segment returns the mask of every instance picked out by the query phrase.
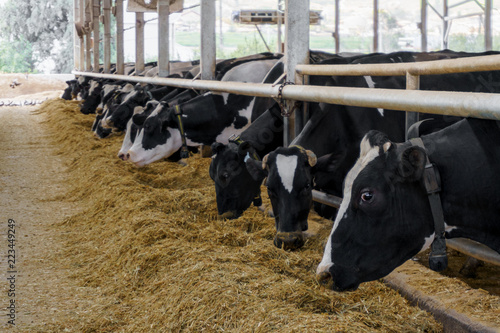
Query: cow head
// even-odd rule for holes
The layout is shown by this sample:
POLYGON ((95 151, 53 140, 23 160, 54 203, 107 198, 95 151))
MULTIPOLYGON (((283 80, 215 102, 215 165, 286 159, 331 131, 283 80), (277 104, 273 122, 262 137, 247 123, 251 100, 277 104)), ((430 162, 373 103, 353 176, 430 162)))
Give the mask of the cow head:
POLYGON ((127 152, 129 161, 139 167, 141 167, 164 158, 168 157, 178 150, 182 144, 182 140, 174 112, 174 108, 169 109, 165 102, 161 102, 149 116, 145 118, 138 115, 132 118, 135 124, 142 127, 137 136, 132 146, 127 152))
POLYGON ((381 278, 429 245, 433 234, 433 222, 425 189, 420 181, 422 177, 426 161, 426 155, 423 149, 408 144, 396 144, 391 142, 386 135, 376 131, 370 131, 363 139, 360 145, 360 157, 345 179, 344 196, 326 246, 323 258, 317 269, 318 278, 326 284, 333 280, 332 288, 339 291, 356 289, 360 283, 381 278))
POLYGON ((113 129, 113 131, 120 132, 125 130, 128 122, 133 115, 135 107, 140 106, 144 104, 146 98, 146 94, 144 88, 139 85, 133 86, 129 84, 121 89, 120 93, 123 97, 123 100, 120 100, 120 104, 115 106, 108 116, 103 121, 105 127, 113 129))
POLYGON ((92 80, 89 87, 88 94, 85 99, 81 107, 81 112, 84 114, 88 114, 95 113, 97 108, 101 101, 102 82, 97 80, 92 80))
POLYGON ((222 216, 228 218, 237 218, 253 203, 260 206, 260 187, 262 180, 254 180, 247 170, 245 163, 247 159, 255 159, 255 150, 249 142, 243 142, 239 144, 233 143, 226 145, 219 143, 214 143, 212 146, 213 155, 209 170, 210 177, 214 180, 216 193, 218 213, 222 216))
POLYGON ((312 203, 312 192, 313 180, 311 168, 315 166, 317 159, 313 152, 296 146, 285 148, 279 148, 264 157, 262 163, 251 160, 247 160, 247 168, 255 180, 262 180, 267 177, 266 184, 274 213, 277 232, 274 243, 277 247, 287 249, 296 249, 302 247, 304 243, 304 237, 303 232, 308 229, 307 219, 312 203))
POLYGON ((134 114, 127 124, 126 132, 122 144, 120 151, 118 153, 118 157, 124 161, 127 161, 129 158, 128 151, 132 146, 138 133, 142 127, 138 125, 139 123, 143 124, 145 120, 159 104, 159 102, 155 100, 147 102, 145 107, 141 107, 139 106, 134 109, 134 114), (135 124, 134 121, 134 116, 135 118, 135 124))

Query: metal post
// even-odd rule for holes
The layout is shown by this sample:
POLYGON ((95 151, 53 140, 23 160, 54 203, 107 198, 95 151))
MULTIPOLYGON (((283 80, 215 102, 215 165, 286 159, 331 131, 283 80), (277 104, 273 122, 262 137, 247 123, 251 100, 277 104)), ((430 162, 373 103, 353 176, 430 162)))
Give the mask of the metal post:
POLYGON ((224 43, 223 38, 223 28, 222 23, 223 23, 222 19, 223 15, 222 8, 222 0, 219 0, 219 39, 220 47, 222 48, 224 43))
POLYGON ((104 73, 110 73, 111 45, 110 17, 111 13, 111 0, 103 0, 103 15, 104 37, 104 41, 103 45, 104 53, 104 73))
POLYGON ((116 74, 124 74, 124 40, 123 23, 124 19, 123 8, 123 0, 116 0, 116 13, 115 11, 116 19, 116 74))
POLYGON ((443 0, 443 15, 442 13, 443 20, 442 49, 447 49, 448 47, 448 35, 449 23, 447 19, 448 13, 448 0, 443 0))
POLYGON ((492 50, 492 31, 491 33, 492 27, 492 23, 491 19, 492 15, 492 0, 486 0, 485 3, 485 19, 484 23, 485 39, 485 50, 487 51, 492 50))
POLYGON ((93 54, 94 58, 93 59, 93 71, 97 73, 99 72, 100 67, 100 63, 99 59, 100 55, 99 49, 100 31, 99 27, 100 5, 100 0, 93 0, 93 54))
POLYGON ((169 4, 169 0, 158 0, 157 4, 158 20, 158 71, 159 69, 158 75, 161 77, 165 77, 169 75, 169 13, 170 9, 169 4))
POLYGON ((203 13, 201 17, 201 65, 200 63, 201 71, 201 79, 206 80, 211 80, 215 78, 216 54, 216 37, 215 33, 216 27, 216 21, 215 0, 201 0, 201 13, 203 13))
POLYGON ((92 9, 91 11, 92 4, 92 0, 86 0, 85 5, 85 40, 86 38, 85 44, 86 42, 85 49, 86 49, 85 56, 85 67, 86 71, 90 72, 92 68, 92 59, 91 61, 92 55, 91 51, 92 47, 92 42, 91 33, 92 29, 91 25, 92 17, 92 9))
MULTIPOLYGON (((73 60, 74 64, 73 68, 75 68, 79 70, 81 70, 80 65, 79 52, 80 54, 79 49, 80 45, 78 35, 76 29, 76 25, 74 25, 73 30, 73 55, 74 59, 73 60)), ((79 0, 74 0, 73 3, 74 20, 76 23, 78 16, 79 18, 79 0)))
POLYGON ((378 0, 373 0, 373 7, 374 5, 373 12, 373 52, 378 52, 379 50, 379 25, 378 4, 378 0))
POLYGON ((334 34, 335 44, 335 53, 337 53, 337 55, 340 51, 340 44, 339 25, 340 20, 339 5, 339 1, 341 0, 335 0, 335 30, 333 34, 334 34))
MULTIPOLYGON (((85 70, 85 41, 84 39, 85 35, 82 31, 82 35, 79 39, 79 61, 80 65, 79 69, 81 70, 85 70)), ((83 29, 84 25, 85 13, 85 1, 83 0, 76 0, 79 4, 79 11, 78 15, 80 24, 82 29, 83 29)))
MULTIPOLYGON (((418 75, 414 75, 407 72, 406 77, 406 89, 409 90, 419 90, 420 84, 420 76, 418 75)), ((407 110, 406 114, 405 125, 405 140, 408 140, 407 133, 408 135, 408 130, 410 126, 419 121, 419 113, 415 112, 408 112, 407 110)))
POLYGON ((277 15, 277 51, 278 53, 282 53, 284 50, 283 51, 282 36, 282 5, 281 7, 282 0, 278 0, 277 15))
POLYGON ((140 12, 136 12, 136 53, 135 70, 136 76, 143 72, 145 67, 144 62, 144 23, 145 25, 144 18, 144 13, 140 12))
MULTIPOLYGON (((285 71, 287 74, 287 80, 297 84, 302 84, 302 78, 294 72, 297 64, 309 64, 309 26, 310 22, 309 9, 309 0, 286 0, 285 21, 285 71)), ((302 130, 303 114, 297 110, 289 117, 284 119, 284 146, 288 146, 295 136, 302 130), (298 123, 296 125, 296 118, 298 123)))
POLYGON ((427 52, 427 0, 421 0, 421 20, 420 24, 421 38, 421 52, 427 52))

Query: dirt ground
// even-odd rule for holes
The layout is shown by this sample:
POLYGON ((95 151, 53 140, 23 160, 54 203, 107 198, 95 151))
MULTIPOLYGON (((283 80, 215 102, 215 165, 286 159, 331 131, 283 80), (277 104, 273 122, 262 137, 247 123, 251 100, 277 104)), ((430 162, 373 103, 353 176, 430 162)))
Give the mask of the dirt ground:
MULTIPOLYGON (((0 273, 2 301, 2 315, 5 311, 5 306, 14 304, 17 312, 15 317, 6 316, 10 311, 1 316, 0 330, 7 328, 25 332, 33 324, 43 327, 43 323, 58 322, 64 317, 75 314, 86 303, 77 297, 67 297, 80 293, 72 280, 68 280, 69 272, 59 264, 58 259, 61 252, 61 243, 54 234, 53 225, 79 210, 77 205, 56 199, 65 195, 66 187, 65 168, 60 160, 54 153, 54 149, 40 124, 41 116, 32 113, 38 106, 0 107, 0 141, 2 145, 0 152, 0 199, 1 269, 0 273)), ((49 80, 39 80, 35 83, 28 83, 20 78, 21 85, 13 89, 8 86, 15 75, 0 75, 0 90, 2 98, 7 97, 12 100, 22 100, 26 98, 42 100, 61 96, 65 82, 49 80)))
MULTIPOLYGON (((70 190, 68 168, 72 166, 57 153, 57 148, 48 137, 45 126, 39 126, 45 117, 36 112, 38 106, 28 106, 0 107, 0 140, 3 144, 0 154, 0 265, 0 300, 2 307, 0 329, 12 329, 22 332, 36 332, 54 331, 54 327, 65 327, 66 332, 99 331, 91 322, 98 318, 110 331, 118 321, 110 312, 96 316, 96 312, 117 307, 119 303, 105 286, 83 284, 75 272, 81 270, 81 266, 72 266, 61 257, 69 252, 63 245, 62 238, 56 226, 69 217, 77 220, 83 207, 72 200, 63 200, 70 190), (16 308, 15 327, 8 323, 9 306, 13 300, 16 308), (15 242, 9 241, 9 229, 15 230, 15 242), (100 295, 101 305, 96 304, 96 291, 105 295, 100 295), (15 263, 9 261, 8 254, 15 254, 15 263), (79 318, 86 318, 87 323, 83 325, 79 318)), ((0 75, 0 100, 10 99, 18 101, 29 100, 42 100, 61 96, 65 82, 41 79, 22 81, 22 76, 0 75), (8 86, 17 77, 22 84, 13 89, 8 86)), ((452 293, 451 286, 438 293, 452 293)), ((341 308, 342 304, 332 303, 334 308, 341 308)), ((127 305, 135 304, 136 299, 128 301, 127 305)), ((153 327, 152 322, 143 319, 153 327)), ((123 328, 119 331, 133 331, 123 328)), ((498 312, 498 306, 492 309, 498 312)), ((147 312, 141 316, 147 318, 147 312)))

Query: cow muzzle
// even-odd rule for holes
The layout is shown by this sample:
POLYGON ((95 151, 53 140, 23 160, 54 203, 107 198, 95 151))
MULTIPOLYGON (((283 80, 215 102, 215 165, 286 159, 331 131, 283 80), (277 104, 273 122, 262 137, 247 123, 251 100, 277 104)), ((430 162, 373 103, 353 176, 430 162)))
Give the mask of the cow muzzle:
POLYGON ((303 232, 299 231, 297 232, 278 232, 274 239, 274 245, 279 248, 286 250, 295 250, 300 248, 305 244, 304 236, 303 232))

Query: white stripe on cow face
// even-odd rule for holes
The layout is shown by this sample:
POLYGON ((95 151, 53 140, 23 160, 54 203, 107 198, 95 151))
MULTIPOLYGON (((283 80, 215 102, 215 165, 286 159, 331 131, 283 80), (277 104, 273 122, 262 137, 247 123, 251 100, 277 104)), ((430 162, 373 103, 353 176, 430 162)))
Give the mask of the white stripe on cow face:
POLYGON ((92 80, 90 83, 89 91, 89 95, 91 95, 98 86, 99 84, 99 82, 92 80))
POLYGON ((332 237, 341 220, 347 216, 347 209, 350 205, 352 193, 352 186, 354 181, 362 170, 372 161, 379 156, 379 146, 374 147, 370 145, 366 137, 364 137, 360 145, 360 156, 356 163, 346 176, 345 181, 344 194, 343 199, 327 242, 322 260, 317 268, 317 274, 328 271, 333 265, 331 256, 332 250, 332 237))
MULTIPOLYGON (((375 88, 375 82, 373 80, 371 76, 364 76, 364 78, 369 88, 375 88)), ((378 112, 382 115, 380 116, 384 116, 384 109, 380 108, 377 108, 378 112)))
POLYGON ((291 194, 293 187, 293 182, 296 169, 297 165, 297 161, 298 157, 295 155, 289 156, 278 154, 276 160, 277 170, 284 188, 291 194))

